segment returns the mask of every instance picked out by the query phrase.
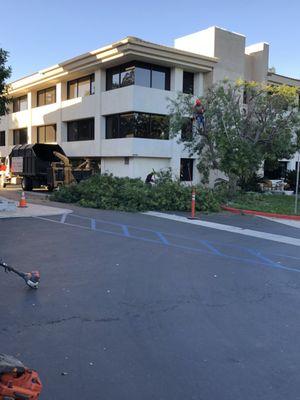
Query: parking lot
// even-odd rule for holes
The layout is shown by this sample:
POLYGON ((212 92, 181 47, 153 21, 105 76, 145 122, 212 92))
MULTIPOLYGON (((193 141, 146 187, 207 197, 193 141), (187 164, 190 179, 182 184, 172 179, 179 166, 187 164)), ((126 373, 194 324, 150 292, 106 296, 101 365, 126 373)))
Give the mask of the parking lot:
MULTIPOLYGON (((198 226, 143 215, 93 210, 72 207, 73 214, 48 217, 1 219, 1 256, 7 262, 24 270, 40 269, 42 279, 38 291, 29 290, 16 276, 1 274, 0 287, 0 325, 1 351, 16 356, 39 372, 44 385, 42 400, 87 399, 130 400, 135 399, 202 399, 245 399, 299 399, 299 377, 300 324, 298 318, 300 306, 300 246, 198 226)), ((251 217, 216 215, 205 219, 298 239, 300 235, 298 229, 251 217)))

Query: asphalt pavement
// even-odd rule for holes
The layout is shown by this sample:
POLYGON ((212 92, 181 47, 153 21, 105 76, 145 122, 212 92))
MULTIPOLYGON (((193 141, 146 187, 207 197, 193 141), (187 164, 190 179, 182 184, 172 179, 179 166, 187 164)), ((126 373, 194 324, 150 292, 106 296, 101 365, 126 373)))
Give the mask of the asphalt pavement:
MULTIPOLYGON (((39 269, 42 277, 40 288, 36 291, 28 289, 18 277, 0 272, 0 327, 1 351, 16 356, 29 366, 39 371, 44 387, 41 400, 91 399, 120 400, 237 400, 294 400, 300 398, 300 338, 300 249, 296 246, 153 217, 146 215, 94 210, 62 205, 73 210, 73 214, 47 217, 6 219, 0 220, 1 257, 7 262, 25 271, 39 269)), ((207 218, 252 228, 257 221, 245 216, 223 217, 219 215, 207 218)), ((263 225, 266 232, 279 234, 281 228, 279 224, 264 220, 263 225)), ((298 230, 282 225, 281 234, 297 238, 298 230)))

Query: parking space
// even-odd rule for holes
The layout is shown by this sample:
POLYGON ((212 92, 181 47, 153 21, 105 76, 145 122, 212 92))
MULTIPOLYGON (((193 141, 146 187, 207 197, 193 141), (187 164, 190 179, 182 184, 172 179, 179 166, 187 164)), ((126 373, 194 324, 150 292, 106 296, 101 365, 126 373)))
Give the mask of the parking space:
MULTIPOLYGON (((2 274, 0 281, 0 335, 3 351, 16 355, 30 366, 38 370, 44 383, 43 400, 81 398, 100 398, 113 400, 146 399, 270 399, 296 399, 299 391, 298 373, 300 362, 298 357, 300 326, 297 316, 300 305, 300 260, 299 247, 202 227, 164 220, 144 215, 79 209, 72 206, 74 214, 36 218, 1 220, 2 257, 6 261, 25 270, 40 269, 42 278, 40 289, 36 291, 28 290, 17 277, 2 274)), ((268 221, 269 234, 274 225, 268 221)))

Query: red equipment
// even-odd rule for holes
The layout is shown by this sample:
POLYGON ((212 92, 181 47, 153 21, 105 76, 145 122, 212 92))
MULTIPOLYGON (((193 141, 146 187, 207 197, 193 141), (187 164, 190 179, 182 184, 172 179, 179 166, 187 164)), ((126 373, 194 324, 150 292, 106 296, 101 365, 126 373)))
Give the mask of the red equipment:
POLYGON ((24 366, 22 362, 11 356, 0 354, 0 400, 38 400, 40 394, 42 390, 42 384, 36 371, 31 370, 24 366))

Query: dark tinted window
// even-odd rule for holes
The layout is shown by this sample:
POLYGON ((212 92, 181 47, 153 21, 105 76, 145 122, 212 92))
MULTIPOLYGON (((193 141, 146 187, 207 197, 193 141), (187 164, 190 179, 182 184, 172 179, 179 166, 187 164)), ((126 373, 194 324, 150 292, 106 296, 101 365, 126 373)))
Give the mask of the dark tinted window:
POLYGON ((119 115, 114 115, 106 117, 106 137, 107 139, 118 138, 119 132, 119 115))
POLYGON ((94 140, 94 118, 89 118, 91 119, 86 119, 73 121, 69 121, 67 124, 67 133, 68 141, 75 141, 94 140))
POLYGON ((131 63, 122 65, 118 67, 111 68, 106 71, 106 89, 109 90, 117 88, 135 84, 136 85, 156 88, 164 90, 170 90, 170 69, 166 67, 159 66, 135 61, 131 63))
POLYGON ((164 139, 168 139, 169 137, 169 119, 162 115, 151 115, 150 136, 152 138, 164 139))
POLYGON ((169 139, 169 120, 168 116, 134 112, 129 113, 112 115, 106 117, 106 137, 107 139, 131 137, 158 139, 169 139))
POLYGON ((38 107, 41 106, 54 103, 56 102, 56 87, 52 87, 50 88, 44 89, 37 92, 37 105, 38 107))
POLYGON ((0 146, 5 146, 5 131, 0 131, 0 146))
POLYGON ((70 99, 78 97, 83 97, 94 94, 95 93, 94 78, 94 74, 92 74, 87 76, 67 82, 67 95, 68 99, 70 99))
POLYGON ((53 125, 41 126, 37 128, 37 142, 40 143, 55 143, 56 141, 56 126, 54 123, 53 125))
POLYGON ((189 94, 193 94, 194 92, 194 73, 184 71, 183 74, 183 93, 189 94))
POLYGON ((183 181, 192 181, 193 179, 193 164, 194 160, 192 159, 182 158, 180 161, 180 180, 183 181))
POLYGON ((27 95, 13 99, 13 112, 17 112, 27 110, 28 106, 27 99, 27 95))
POLYGON ((13 131, 13 144, 15 145, 22 144, 26 144, 27 142, 27 128, 22 128, 24 129, 18 129, 13 131))
POLYGON ((134 114, 130 113, 127 114, 122 114, 121 113, 119 122, 121 137, 134 137, 135 129, 135 127, 134 114))

